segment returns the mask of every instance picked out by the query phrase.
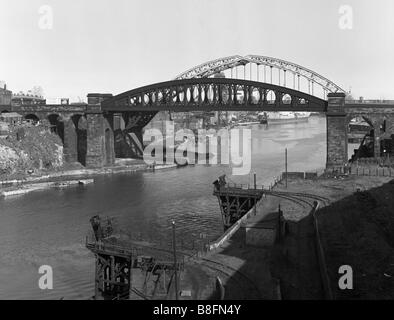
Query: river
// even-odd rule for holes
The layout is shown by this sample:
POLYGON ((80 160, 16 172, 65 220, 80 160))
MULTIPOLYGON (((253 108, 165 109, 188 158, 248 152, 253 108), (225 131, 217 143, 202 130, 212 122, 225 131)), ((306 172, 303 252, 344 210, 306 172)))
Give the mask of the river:
POLYGON ((273 125, 268 127, 261 125, 252 126, 252 169, 250 175, 240 176, 231 176, 231 169, 226 167, 197 165, 173 170, 95 177, 95 184, 58 190, 37 191, 26 195, 0 200, 0 299, 86 299, 94 294, 94 256, 84 247, 86 234, 90 229, 89 217, 97 214, 116 217, 118 225, 138 239, 148 239, 152 241, 161 241, 168 238, 170 231, 170 221, 176 220, 178 240, 188 242, 203 238, 208 239, 217 238, 222 232, 221 216, 217 200, 212 194, 212 181, 225 172, 232 182, 253 184, 253 172, 257 173, 257 183, 267 185, 284 170, 284 150, 288 147, 288 169, 300 171, 316 171, 324 168, 326 159, 326 122, 324 117, 311 117, 308 122, 302 123, 273 125), (39 275, 38 270, 41 265, 51 265, 53 272, 53 290, 40 290, 38 286, 39 275))

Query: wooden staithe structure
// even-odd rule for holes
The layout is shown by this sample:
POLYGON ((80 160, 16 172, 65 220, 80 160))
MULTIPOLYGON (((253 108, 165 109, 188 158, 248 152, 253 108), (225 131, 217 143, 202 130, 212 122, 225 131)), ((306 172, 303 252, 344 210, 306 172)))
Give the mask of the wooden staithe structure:
POLYGON ((91 222, 94 233, 94 237, 87 237, 86 242, 86 246, 95 256, 95 292, 94 299, 99 300, 160 299, 165 299, 175 294, 174 290, 175 274, 180 275, 184 268, 184 256, 178 257, 176 265, 171 258, 171 252, 150 247, 134 243, 121 241, 112 235, 113 229, 111 220, 102 220, 97 215, 91 219, 91 222))
POLYGON ((256 208, 257 203, 262 197, 264 191, 263 189, 251 188, 248 186, 247 188, 243 188, 243 186, 236 186, 238 185, 231 186, 226 182, 224 174, 214 182, 214 190, 213 195, 215 195, 218 199, 221 211, 224 228, 227 229, 230 227, 239 219, 254 207, 256 208))

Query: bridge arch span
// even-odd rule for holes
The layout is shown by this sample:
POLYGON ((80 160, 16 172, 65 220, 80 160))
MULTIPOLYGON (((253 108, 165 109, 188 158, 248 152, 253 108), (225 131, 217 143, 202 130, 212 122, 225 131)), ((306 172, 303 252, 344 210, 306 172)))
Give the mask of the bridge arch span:
POLYGON ((74 153, 72 156, 72 161, 78 162, 83 165, 87 164, 86 163, 87 145, 87 120, 85 115, 79 114, 73 114, 70 120, 73 124, 70 129, 69 135, 73 138, 73 147, 74 153))
POLYGON ((64 124, 63 119, 60 114, 58 114, 52 113, 47 116, 47 120, 48 120, 51 126, 51 130, 55 133, 58 134, 64 144, 64 124))
POLYGON ((173 111, 177 112, 194 111, 301 111, 322 112, 326 111, 327 103, 326 101, 312 95, 289 88, 266 83, 246 80, 219 78, 192 78, 158 83, 131 90, 115 96, 102 102, 101 106, 103 111, 110 112, 142 112, 149 113, 161 111, 173 111))
POLYGON ((28 114, 24 116, 24 119, 32 122, 33 123, 38 123, 40 120, 39 116, 38 116, 35 114, 28 114))
POLYGON ((296 90, 321 97, 325 100, 328 93, 341 92, 346 92, 340 86, 318 73, 310 69, 289 61, 271 57, 259 55, 249 55, 245 56, 235 55, 233 56, 225 57, 209 61, 192 68, 180 74, 175 78, 176 80, 196 78, 205 78, 219 75, 223 77, 253 80, 259 82, 264 82, 292 88, 296 90), (321 91, 315 90, 315 86, 321 91))

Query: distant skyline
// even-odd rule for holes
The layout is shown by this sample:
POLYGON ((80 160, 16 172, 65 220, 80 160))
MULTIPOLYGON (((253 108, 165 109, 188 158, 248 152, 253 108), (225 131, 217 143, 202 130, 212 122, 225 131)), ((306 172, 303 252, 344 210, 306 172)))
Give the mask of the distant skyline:
POLYGON ((184 0, 162 1, 90 0, 78 1, 52 0, 0 0, 2 9, 0 13, 0 35, 2 43, 0 54, 0 79, 6 82, 9 89, 15 92, 26 91, 36 86, 41 86, 47 98, 71 97, 71 101, 85 100, 88 92, 118 93, 149 84, 173 79, 177 75, 201 63, 225 56, 252 54, 270 56, 290 61, 316 71, 347 90, 351 88, 354 98, 362 96, 366 99, 394 99, 394 0, 371 1, 363 0, 280 0, 276 1, 254 0, 233 1, 229 0, 184 0), (341 14, 339 7, 347 5, 353 9, 353 29, 340 29, 341 14), (45 18, 49 8, 53 15, 52 21, 45 18))

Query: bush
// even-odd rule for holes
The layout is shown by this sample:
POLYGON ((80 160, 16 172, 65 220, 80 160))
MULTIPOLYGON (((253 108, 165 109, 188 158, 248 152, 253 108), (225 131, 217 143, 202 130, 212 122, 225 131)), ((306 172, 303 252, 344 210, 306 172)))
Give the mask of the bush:
POLYGON ((8 137, 4 139, 0 139, 0 174, 8 174, 26 172, 26 170, 47 169, 53 169, 63 165, 63 151, 62 142, 59 136, 42 126, 20 126, 12 129, 8 137))

